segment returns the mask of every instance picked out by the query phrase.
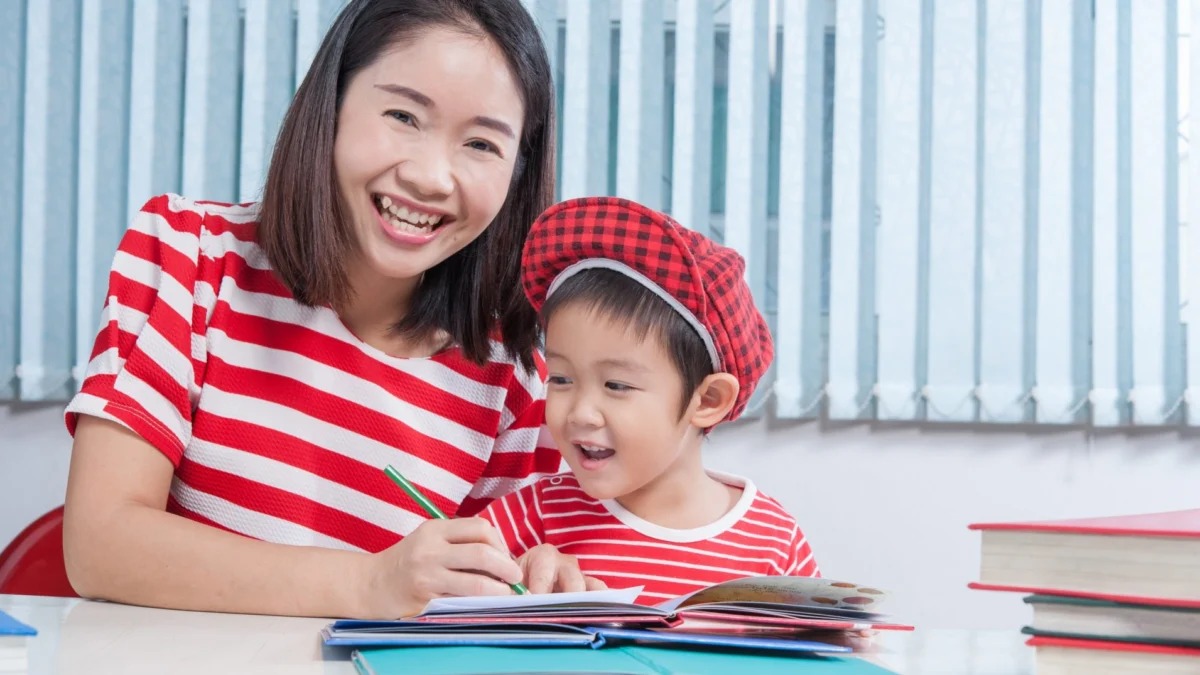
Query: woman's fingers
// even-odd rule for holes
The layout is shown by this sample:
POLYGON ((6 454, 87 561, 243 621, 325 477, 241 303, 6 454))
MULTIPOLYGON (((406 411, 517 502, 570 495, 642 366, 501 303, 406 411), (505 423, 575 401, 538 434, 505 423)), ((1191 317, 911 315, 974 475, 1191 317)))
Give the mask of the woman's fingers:
POLYGON ((449 570, 460 571, 472 571, 488 575, 506 584, 514 584, 522 582, 523 574, 521 568, 507 553, 485 543, 448 544, 441 558, 441 565, 449 570))
POLYGON ((499 534, 488 521, 478 517, 453 519, 429 521, 425 526, 435 528, 446 542, 454 544, 477 543, 485 543, 506 553, 508 549, 499 534))
POLYGON ((445 570, 439 577, 435 587, 439 596, 489 596, 512 595, 513 591, 510 586, 487 575, 465 571, 445 570))

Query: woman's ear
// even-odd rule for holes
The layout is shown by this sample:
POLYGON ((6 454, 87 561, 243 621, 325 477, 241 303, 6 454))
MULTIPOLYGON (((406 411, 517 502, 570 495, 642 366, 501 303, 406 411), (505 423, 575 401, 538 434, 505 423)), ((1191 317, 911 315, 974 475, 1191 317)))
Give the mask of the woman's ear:
POLYGON ((714 426, 722 421, 734 405, 740 390, 739 382, 733 375, 726 373, 716 373, 706 377, 701 383, 694 395, 690 420, 691 424, 702 429, 707 429, 714 426))

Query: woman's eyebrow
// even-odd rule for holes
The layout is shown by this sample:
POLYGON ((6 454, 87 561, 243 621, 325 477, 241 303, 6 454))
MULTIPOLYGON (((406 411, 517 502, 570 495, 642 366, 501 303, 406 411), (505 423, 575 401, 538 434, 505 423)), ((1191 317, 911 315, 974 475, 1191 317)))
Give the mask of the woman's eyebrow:
POLYGON ((375 84, 376 88, 389 93, 407 98, 420 105, 427 108, 435 108, 433 100, 424 94, 412 88, 400 85, 390 84, 375 84))
POLYGON ((500 120, 494 118, 483 116, 477 116, 471 121, 476 125, 489 128, 505 135, 514 140, 515 140, 515 133, 510 125, 500 120))
MULTIPOLYGON (((375 84, 376 88, 386 92, 406 98, 428 109, 436 108, 434 101, 428 96, 416 90, 406 86, 393 84, 375 84)), ((516 136, 512 126, 501 120, 486 116, 477 116, 472 119, 472 123, 478 126, 486 127, 503 134, 515 140, 516 136)))

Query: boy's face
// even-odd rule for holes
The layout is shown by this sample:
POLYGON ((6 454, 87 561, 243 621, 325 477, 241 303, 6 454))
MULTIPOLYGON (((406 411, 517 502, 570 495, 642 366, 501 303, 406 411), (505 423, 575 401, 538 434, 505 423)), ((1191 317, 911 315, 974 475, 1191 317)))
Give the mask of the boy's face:
POLYGON ((681 418, 682 379, 657 336, 652 333, 640 341, 633 328, 577 305, 566 305, 553 314, 546 328, 546 353, 549 378, 546 405, 546 423, 557 445, 584 490, 595 499, 612 499, 629 496, 653 483, 679 461, 698 438, 686 412, 681 418))

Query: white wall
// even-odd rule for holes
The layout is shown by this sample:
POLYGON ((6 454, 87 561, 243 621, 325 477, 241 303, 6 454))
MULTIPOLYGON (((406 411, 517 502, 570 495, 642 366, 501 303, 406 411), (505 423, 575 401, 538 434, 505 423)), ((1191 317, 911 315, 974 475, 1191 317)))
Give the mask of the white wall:
MULTIPOLYGON (((1052 432, 1029 428, 927 427, 922 429, 879 425, 784 424, 755 421, 716 431, 707 451, 711 467, 748 476, 792 511, 808 534, 825 576, 878 585, 894 592, 889 611, 922 627, 988 627, 1017 629, 1027 617, 1020 597, 967 590, 978 570, 978 535, 965 529, 970 522, 1012 519, 1069 517, 1200 507, 1200 436, 1180 436, 1177 432, 1090 435, 1078 430, 1052 432)), ((14 410, 0 406, 0 544, 9 541, 26 523, 62 501, 70 442, 57 407, 14 410)))

